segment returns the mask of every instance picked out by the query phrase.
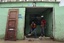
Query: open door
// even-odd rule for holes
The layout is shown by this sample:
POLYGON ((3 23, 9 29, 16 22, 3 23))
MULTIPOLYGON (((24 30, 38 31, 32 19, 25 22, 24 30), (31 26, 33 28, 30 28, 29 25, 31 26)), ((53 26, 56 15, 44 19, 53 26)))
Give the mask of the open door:
MULTIPOLYGON (((53 37, 53 8, 45 8, 44 6, 43 8, 26 8, 26 13, 25 14, 26 14, 26 19, 25 19, 25 35, 29 37, 28 34, 29 34, 31 28, 30 25, 32 21, 36 23, 37 27, 36 27, 36 32, 38 37, 41 36, 41 19, 43 18, 44 19, 46 20, 46 26, 44 30, 45 35, 44 35, 45 37, 53 37), (44 16, 42 17, 42 16, 44 16)), ((31 36, 30 37, 33 37, 34 35, 31 36)))
POLYGON ((5 36, 5 40, 16 40, 16 35, 17 29, 18 17, 18 9, 9 9, 9 11, 7 23, 6 32, 5 36))

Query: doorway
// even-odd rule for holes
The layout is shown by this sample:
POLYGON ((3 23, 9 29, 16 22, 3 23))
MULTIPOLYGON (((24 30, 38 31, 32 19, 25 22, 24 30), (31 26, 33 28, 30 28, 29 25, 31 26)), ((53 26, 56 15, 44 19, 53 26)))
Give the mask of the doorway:
POLYGON ((40 36, 41 30, 41 19, 43 15, 45 17, 43 17, 46 21, 45 34, 46 37, 49 37, 53 35, 53 8, 26 8, 25 15, 25 26, 24 33, 26 37, 28 33, 29 35, 30 29, 30 25, 33 20, 36 24, 37 25, 36 30, 37 35, 40 36))

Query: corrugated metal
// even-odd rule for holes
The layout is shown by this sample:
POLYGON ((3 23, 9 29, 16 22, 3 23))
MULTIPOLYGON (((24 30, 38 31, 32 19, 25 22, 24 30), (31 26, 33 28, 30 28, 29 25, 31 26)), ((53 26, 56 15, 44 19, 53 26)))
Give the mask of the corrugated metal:
MULTIPOLYGON (((56 0, 0 0, 0 2, 12 2, 23 1, 47 1, 52 2, 56 0)), ((61 0, 57 0, 55 1, 59 1, 61 0)))

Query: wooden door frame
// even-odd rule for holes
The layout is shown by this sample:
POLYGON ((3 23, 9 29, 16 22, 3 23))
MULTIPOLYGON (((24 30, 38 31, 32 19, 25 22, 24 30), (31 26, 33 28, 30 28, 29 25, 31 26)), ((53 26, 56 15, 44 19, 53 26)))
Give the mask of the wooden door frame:
MULTIPOLYGON (((7 33, 8 29, 7 30, 8 27, 9 15, 11 11, 17 11, 16 20, 16 26, 15 27, 17 32, 17 30, 18 20, 18 16, 17 18, 19 11, 19 9, 9 9, 8 15, 7 18, 6 30, 5 36, 5 40, 7 40, 6 37, 7 37, 7 33)), ((15 34, 15 39, 16 37, 16 32, 15 34)))

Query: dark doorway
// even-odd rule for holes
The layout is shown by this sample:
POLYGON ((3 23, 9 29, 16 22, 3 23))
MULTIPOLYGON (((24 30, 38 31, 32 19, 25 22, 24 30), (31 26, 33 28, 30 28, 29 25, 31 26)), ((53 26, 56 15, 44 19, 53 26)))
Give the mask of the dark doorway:
POLYGON ((26 8, 25 19, 25 30, 24 30, 26 37, 27 35, 30 31, 30 25, 33 20, 37 25, 37 29, 36 27, 37 30, 36 31, 38 36, 40 36, 41 30, 41 20, 42 16, 45 16, 43 17, 46 21, 46 25, 45 34, 46 37, 49 37, 53 35, 53 25, 52 27, 53 23, 53 8, 26 8))

